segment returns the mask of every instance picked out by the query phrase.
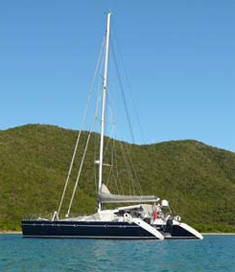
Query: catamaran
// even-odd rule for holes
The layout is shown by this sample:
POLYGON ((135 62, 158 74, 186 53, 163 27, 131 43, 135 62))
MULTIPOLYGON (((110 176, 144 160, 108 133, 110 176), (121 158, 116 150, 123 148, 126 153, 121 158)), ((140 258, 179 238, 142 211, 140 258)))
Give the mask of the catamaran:
MULTIPOLYGON (((44 218, 30 219, 26 219, 22 220, 22 227, 23 237, 28 238, 65 238, 120 239, 154 239, 158 240, 171 239, 203 239, 202 235, 192 227, 182 222, 180 216, 173 216, 167 200, 163 199, 162 201, 157 197, 153 195, 134 195, 112 194, 103 181, 103 169, 106 165, 104 162, 104 149, 105 127, 106 122, 105 118, 108 77, 109 54, 111 13, 107 13, 107 23, 105 35, 105 45, 102 91, 102 105, 100 123, 99 160, 94 161, 98 168, 97 205, 97 212, 91 215, 87 215, 74 217, 70 217, 70 211, 80 175, 81 175, 83 163, 85 159, 85 155, 82 156, 81 164, 68 210, 67 214, 61 218, 61 210, 63 201, 70 177, 78 144, 80 137, 81 129, 78 136, 69 171, 59 205, 58 210, 54 212, 52 218, 48 219, 44 218), (119 204, 121 206, 105 210, 104 205, 115 205, 119 204)), ((87 150, 88 140, 85 148, 87 150)))

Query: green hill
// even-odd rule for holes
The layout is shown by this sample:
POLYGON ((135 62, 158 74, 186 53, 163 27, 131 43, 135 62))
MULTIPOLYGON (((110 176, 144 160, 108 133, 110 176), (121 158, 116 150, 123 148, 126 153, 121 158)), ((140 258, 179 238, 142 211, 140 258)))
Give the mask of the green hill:
MULTIPOLYGON (((144 194, 154 194, 163 199, 168 199, 175 215, 180 214, 183 221, 192 225, 201 231, 210 231, 235 232, 235 153, 208 146, 196 141, 186 140, 184 141, 174 141, 148 145, 128 145, 128 149, 142 189, 144 194)), ((39 125, 27 125, 21 127, 0 131, 0 229, 11 230, 20 229, 20 222, 23 216, 49 216, 57 209, 69 167, 77 135, 77 131, 68 130, 53 126, 39 125)), ((93 166, 94 156, 92 151, 96 138, 96 134, 92 134, 84 170, 76 195, 76 201, 71 209, 74 215, 94 212, 96 207, 94 173, 93 166)), ((117 143, 117 161, 121 160, 121 145, 117 143)), ((119 175, 125 182, 127 178, 125 173, 120 170, 119 175)), ((81 139, 81 145, 85 145, 86 132, 81 139)), ((78 168, 80 151, 74 165, 78 168)), ((128 194, 129 187, 124 183, 124 191, 128 194)), ((77 178, 74 170, 71 183, 77 178)), ((109 185, 110 191, 114 191, 114 186, 109 185)), ((69 196, 64 206, 68 205, 69 196)), ((61 213, 66 213, 64 208, 61 213)), ((71 187, 68 196, 71 192, 71 187)))

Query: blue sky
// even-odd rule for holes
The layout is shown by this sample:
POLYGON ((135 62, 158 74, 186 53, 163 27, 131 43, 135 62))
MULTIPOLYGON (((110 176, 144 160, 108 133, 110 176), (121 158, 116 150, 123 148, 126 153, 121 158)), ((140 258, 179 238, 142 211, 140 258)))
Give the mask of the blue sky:
POLYGON ((137 132, 136 143, 153 143, 171 140, 193 139, 214 146, 235 152, 235 0, 229 0, 85 0, 0 0, 0 130, 31 123, 51 124, 78 130, 82 116, 87 94, 89 89, 105 28, 107 11, 112 10, 112 28, 115 32, 128 76, 142 129, 142 137, 137 132))

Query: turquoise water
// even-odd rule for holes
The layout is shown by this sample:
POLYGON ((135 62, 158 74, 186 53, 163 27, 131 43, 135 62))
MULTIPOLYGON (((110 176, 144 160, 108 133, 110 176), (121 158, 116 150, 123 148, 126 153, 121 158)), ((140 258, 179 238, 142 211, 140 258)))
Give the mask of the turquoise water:
POLYGON ((0 271, 6 272, 25 271, 33 272, 42 271, 46 272, 53 271, 131 271, 140 272, 138 271, 164 272, 201 272, 205 271, 222 272, 228 271, 235 272, 235 236, 206 236, 203 241, 196 240, 192 241, 187 240, 157 241, 139 241, 85 240, 75 240, 23 239, 21 235, 8 235, 4 234, 0 236, 0 271))

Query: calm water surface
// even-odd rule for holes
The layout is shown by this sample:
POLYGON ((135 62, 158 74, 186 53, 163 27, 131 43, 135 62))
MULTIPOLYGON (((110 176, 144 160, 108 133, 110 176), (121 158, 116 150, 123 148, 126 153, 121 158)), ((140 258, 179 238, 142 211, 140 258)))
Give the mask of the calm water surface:
POLYGON ((160 241, 144 241, 80 240, 24 239, 19 235, 8 235, 4 234, 0 236, 0 271, 6 272, 23 271, 28 271, 32 272, 43 271, 47 272, 52 271, 129 271, 173 272, 201 272, 205 271, 222 272, 228 271, 235 272, 235 236, 205 236, 203 241, 176 240, 159 242, 160 241))

